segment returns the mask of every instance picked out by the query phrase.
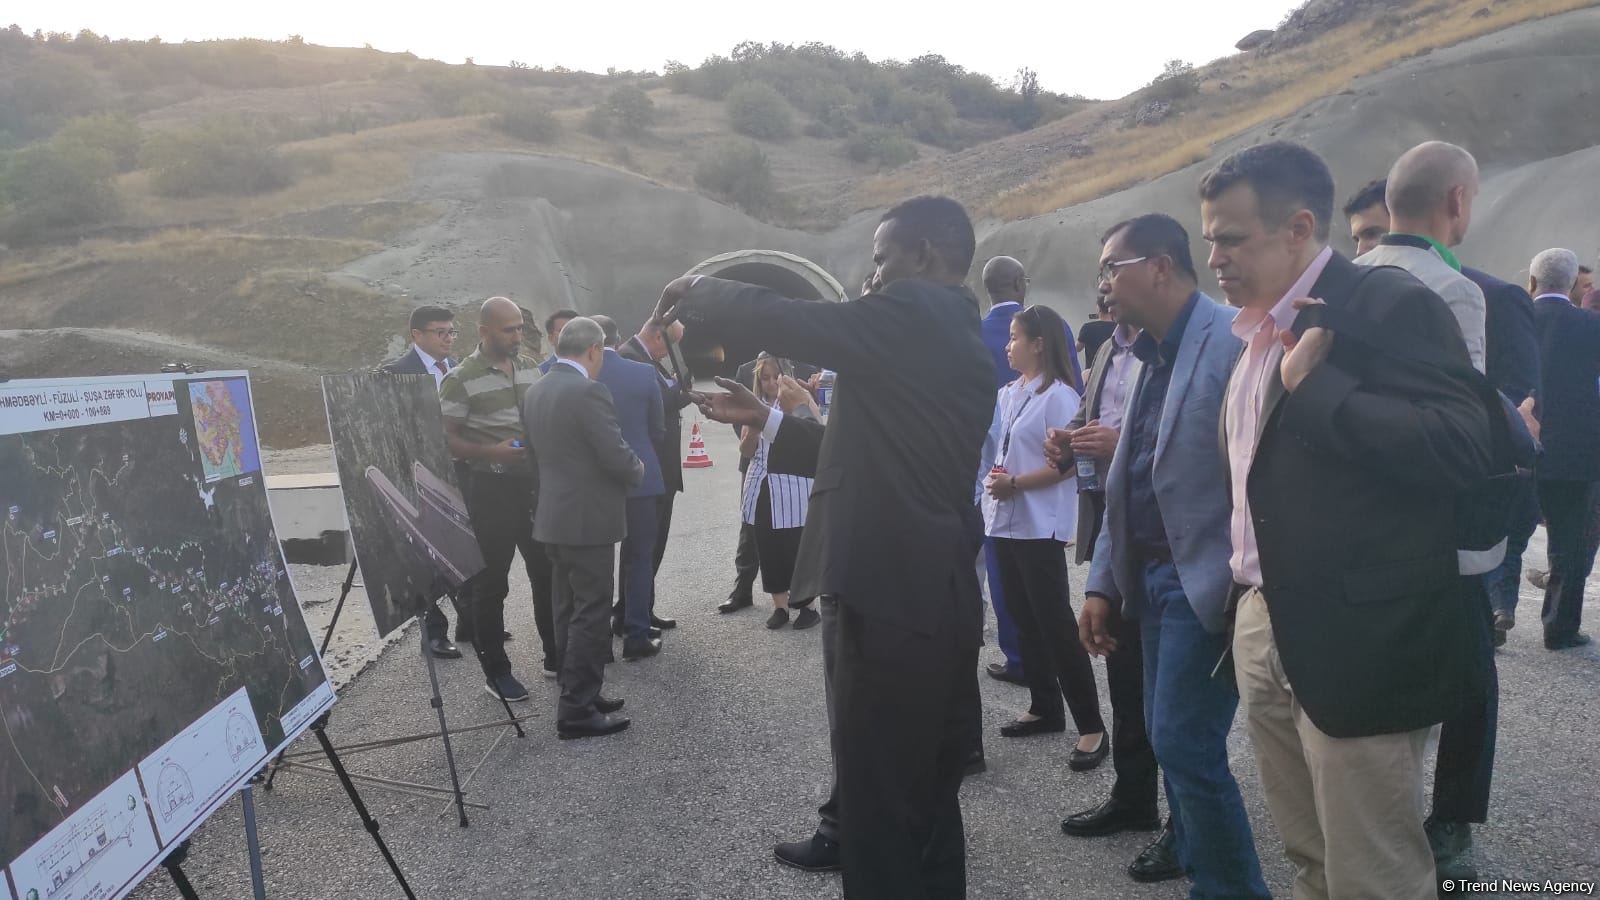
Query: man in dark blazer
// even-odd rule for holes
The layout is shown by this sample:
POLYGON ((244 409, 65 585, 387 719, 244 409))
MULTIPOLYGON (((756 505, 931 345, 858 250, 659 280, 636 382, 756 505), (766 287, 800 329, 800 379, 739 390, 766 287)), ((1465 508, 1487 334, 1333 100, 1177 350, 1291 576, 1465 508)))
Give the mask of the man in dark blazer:
POLYGON ((644 480, 628 490, 627 509, 628 536, 622 542, 619 580, 621 612, 614 614, 613 633, 624 636, 623 659, 633 661, 658 654, 662 643, 652 632, 651 618, 654 605, 654 569, 652 561, 659 519, 659 497, 666 491, 656 448, 665 433, 662 399, 655 372, 650 366, 626 359, 608 345, 603 354, 603 364, 596 380, 611 392, 623 438, 645 466, 644 480))
POLYGON ((563 739, 608 735, 628 727, 629 719, 613 716, 623 702, 602 697, 605 664, 612 659, 608 625, 616 544, 626 536, 626 498, 628 490, 644 481, 645 467, 623 438, 609 390, 595 381, 604 361, 603 332, 593 320, 581 317, 570 320, 557 339, 555 364, 547 375, 526 391, 520 408, 527 443, 537 464, 541 489, 533 525, 534 539, 544 546, 554 565, 553 606, 561 692, 557 707, 557 733, 563 739))
POLYGON ((965 855, 958 790, 971 745, 982 610, 974 560, 982 531, 973 498, 973 480, 994 409, 994 367, 980 335, 977 301, 963 286, 976 247, 971 222, 959 204, 946 198, 919 196, 885 213, 872 247, 882 289, 856 301, 834 304, 789 300, 767 289, 709 278, 682 278, 667 286, 657 312, 664 322, 676 317, 715 340, 766 347, 776 355, 807 359, 838 373, 837 393, 822 445, 808 517, 800 545, 791 598, 835 597, 839 605, 834 685, 845 896, 855 898, 964 897, 965 855))
MULTIPOLYGON (((392 374, 429 374, 433 376, 436 390, 447 372, 459 363, 450 355, 457 332, 452 311, 438 306, 426 305, 413 310, 409 323, 411 345, 402 356, 383 365, 380 370, 392 374)), ((460 659, 463 653, 448 639, 449 620, 436 604, 429 605, 424 617, 424 637, 429 651, 435 658, 460 659)), ((458 466, 458 476, 464 477, 466 469, 458 466)))
MULTIPOLYGON (((655 371, 661 394, 664 416, 664 431, 656 446, 656 452, 663 480, 664 491, 658 499, 658 516, 656 540, 652 555, 652 571, 658 574, 668 543, 676 495, 684 491, 684 478, 679 456, 683 451, 681 410, 690 404, 688 386, 679 383, 679 374, 668 370, 661 362, 670 355, 660 327, 647 324, 639 333, 622 344, 618 351, 625 358, 651 366, 655 371)), ((676 628, 676 620, 651 612, 651 626, 660 629, 676 628)), ((671 340, 676 341, 681 338, 681 325, 674 325, 671 340)))
POLYGON ((1577 276, 1578 258, 1568 249, 1550 249, 1537 254, 1529 268, 1541 362, 1541 387, 1537 399, 1544 452, 1537 465, 1538 494, 1547 527, 1549 570, 1543 610, 1544 642, 1547 649, 1562 650, 1589 644, 1589 637, 1579 631, 1585 586, 1595 558, 1584 540, 1590 494, 1600 476, 1600 350, 1600 314, 1574 307, 1568 295, 1577 276))
POLYGON ((1328 247, 1334 180, 1322 160, 1304 146, 1276 141, 1235 152, 1200 182, 1201 217, 1211 266, 1231 304, 1241 309, 1231 328, 1246 348, 1227 385, 1222 424, 1232 495, 1230 568, 1237 584, 1232 657, 1267 804, 1296 870, 1296 896, 1432 898, 1436 890, 1434 861, 1423 822, 1421 799, 1428 731, 1482 691, 1481 658, 1475 644, 1473 617, 1482 615, 1459 586, 1455 498, 1489 474, 1490 448, 1488 408, 1464 375, 1380 351, 1338 329, 1347 322, 1384 334, 1391 345, 1419 347, 1459 371, 1471 365, 1459 327, 1443 301, 1402 269, 1357 267, 1328 247))

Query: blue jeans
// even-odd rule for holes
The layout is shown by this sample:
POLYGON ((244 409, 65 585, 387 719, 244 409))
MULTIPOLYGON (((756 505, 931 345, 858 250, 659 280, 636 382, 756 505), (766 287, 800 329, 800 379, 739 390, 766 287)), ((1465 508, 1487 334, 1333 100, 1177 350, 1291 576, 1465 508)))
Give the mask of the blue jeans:
POLYGON ((1255 850, 1250 824, 1228 764, 1227 742, 1239 696, 1221 680, 1211 677, 1212 670, 1228 645, 1227 635, 1207 632, 1193 612, 1172 562, 1151 562, 1144 569, 1147 606, 1140 621, 1144 655, 1144 693, 1147 730, 1163 775, 1177 840, 1179 861, 1193 877, 1190 898, 1269 898, 1255 850))
POLYGON ((990 599, 995 612, 997 627, 997 642, 1003 654, 1007 669, 1020 675, 1024 673, 1016 626, 1006 606, 999 572, 994 539, 986 536, 983 545, 990 599))
POLYGON ((619 581, 624 608, 625 638, 636 642, 648 639, 654 604, 654 577, 653 556, 659 524, 659 495, 631 497, 626 500, 627 534, 621 545, 619 581))
POLYGON ((1499 566, 1484 575, 1485 585, 1493 612, 1513 618, 1518 604, 1524 554, 1540 517, 1536 493, 1531 479, 1520 485, 1514 504, 1513 521, 1508 538, 1505 558, 1499 566))

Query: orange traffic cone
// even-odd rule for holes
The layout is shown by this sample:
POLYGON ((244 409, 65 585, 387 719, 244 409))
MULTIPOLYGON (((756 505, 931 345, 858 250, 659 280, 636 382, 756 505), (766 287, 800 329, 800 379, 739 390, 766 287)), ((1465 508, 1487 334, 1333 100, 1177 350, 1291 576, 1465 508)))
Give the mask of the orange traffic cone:
POLYGON ((699 423, 695 422, 692 427, 687 458, 683 462, 683 468, 702 468, 711 467, 713 463, 706 450, 699 423))

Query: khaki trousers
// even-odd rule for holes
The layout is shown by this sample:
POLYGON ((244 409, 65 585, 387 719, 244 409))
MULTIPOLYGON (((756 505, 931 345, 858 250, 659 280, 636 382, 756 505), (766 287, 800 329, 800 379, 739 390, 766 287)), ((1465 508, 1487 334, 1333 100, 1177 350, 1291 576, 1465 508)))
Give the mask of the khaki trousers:
POLYGON ((1419 900, 1436 897, 1435 866, 1423 825, 1425 747, 1430 729, 1357 738, 1333 738, 1316 728, 1299 704, 1280 662, 1265 601, 1258 588, 1241 597, 1235 628, 1233 648, 1241 702, 1258 764, 1266 803, 1296 872, 1292 896, 1298 900, 1419 900))

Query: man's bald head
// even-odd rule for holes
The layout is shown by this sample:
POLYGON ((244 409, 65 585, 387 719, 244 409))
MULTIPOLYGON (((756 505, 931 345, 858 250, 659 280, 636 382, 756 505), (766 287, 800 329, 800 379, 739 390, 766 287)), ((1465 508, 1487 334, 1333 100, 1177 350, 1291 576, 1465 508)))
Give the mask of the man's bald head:
POLYGON ((1479 190, 1479 173, 1476 161, 1468 151, 1454 144, 1435 141, 1421 144, 1402 155, 1393 166, 1387 179, 1386 202, 1391 215, 1393 231, 1423 235, 1454 247, 1464 239, 1470 225, 1472 204, 1479 190))
POLYGON ((1026 295, 1027 277, 1023 266, 1017 259, 1007 256, 997 256, 986 262, 982 275, 984 287, 993 303, 1014 302, 1023 302, 1026 295))
POLYGON ((495 359, 502 360, 517 355, 522 341, 524 322, 521 307, 506 297, 491 297, 481 305, 479 315, 479 334, 482 347, 495 359))

